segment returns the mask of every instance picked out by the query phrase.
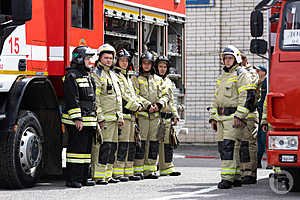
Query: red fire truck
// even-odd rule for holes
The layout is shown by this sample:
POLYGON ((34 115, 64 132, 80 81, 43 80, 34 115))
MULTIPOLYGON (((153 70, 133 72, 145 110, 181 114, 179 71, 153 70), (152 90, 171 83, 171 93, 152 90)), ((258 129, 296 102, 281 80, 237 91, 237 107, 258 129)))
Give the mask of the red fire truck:
POLYGON ((1 0, 0 5, 0 186, 11 188, 21 188, 33 186, 40 177, 46 175, 58 175, 62 173, 62 167, 61 154, 65 139, 60 120, 62 105, 62 79, 69 64, 72 50, 79 45, 86 45, 95 50, 104 42, 109 43, 117 49, 125 47, 132 53, 134 67, 138 66, 138 58, 144 51, 150 51, 158 55, 168 55, 171 61, 173 73, 173 77, 178 89, 177 93, 179 103, 183 102, 185 77, 184 33, 185 15, 185 0, 153 0, 149 1, 139 0, 5 0, 1 0))
MULTIPOLYGON (((282 194, 291 191, 300 191, 300 152, 299 147, 300 125, 300 111, 298 105, 300 94, 300 80, 297 74, 299 70, 300 62, 300 1, 294 0, 262 0, 256 7, 251 16, 251 33, 253 37, 261 37, 263 30, 263 15, 261 11, 269 9, 269 45, 269 92, 267 96, 267 113, 268 121, 272 128, 267 135, 267 147, 268 165, 274 166, 274 173, 270 174, 269 183, 270 187, 274 192, 282 194)), ((264 54, 267 50, 267 42, 258 38, 251 40, 251 53, 264 54)))

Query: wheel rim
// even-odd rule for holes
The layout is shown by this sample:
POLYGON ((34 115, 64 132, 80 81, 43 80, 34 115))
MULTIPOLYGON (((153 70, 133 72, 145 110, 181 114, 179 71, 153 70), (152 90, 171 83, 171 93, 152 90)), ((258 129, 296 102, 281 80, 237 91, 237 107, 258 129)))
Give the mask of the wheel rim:
POLYGON ((35 173, 38 165, 40 164, 42 156, 42 146, 40 138, 36 131, 33 127, 28 127, 23 131, 22 136, 20 142, 20 150, 19 155, 20 159, 21 167, 26 174, 32 176, 34 176, 35 173))

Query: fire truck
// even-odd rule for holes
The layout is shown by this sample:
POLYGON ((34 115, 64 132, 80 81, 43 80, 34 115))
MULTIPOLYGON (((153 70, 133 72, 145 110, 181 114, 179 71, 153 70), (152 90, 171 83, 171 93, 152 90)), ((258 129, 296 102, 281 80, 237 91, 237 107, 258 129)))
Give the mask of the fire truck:
POLYGON ((292 191, 300 191, 300 152, 299 147, 300 125, 300 112, 298 105, 300 94, 300 80, 297 74, 299 70, 300 62, 300 0, 262 0, 255 8, 251 15, 251 35, 256 38, 251 41, 251 52, 261 55, 268 52, 269 66, 269 92, 267 96, 267 114, 268 122, 272 128, 268 131, 267 138, 267 157, 268 165, 273 166, 274 172, 270 174, 269 181, 270 188, 276 193, 283 194, 292 191), (263 10, 268 10, 268 21, 269 43, 263 39, 259 39, 263 34, 263 10))
POLYGON ((98 47, 104 43, 109 43, 117 49, 126 48, 132 53, 133 68, 138 68, 140 55, 146 51, 150 51, 156 55, 165 55, 169 57, 171 65, 172 77, 177 87, 176 94, 178 104, 184 102, 185 74, 185 35, 184 31, 185 23, 185 0, 154 0, 150 1, 136 0, 3 0, 0 3, 0 186, 8 188, 23 188, 32 186, 43 176, 62 174, 62 152, 66 139, 60 117, 63 105, 62 79, 66 68, 70 63, 72 50, 76 47, 82 45, 88 46, 96 51, 98 47))

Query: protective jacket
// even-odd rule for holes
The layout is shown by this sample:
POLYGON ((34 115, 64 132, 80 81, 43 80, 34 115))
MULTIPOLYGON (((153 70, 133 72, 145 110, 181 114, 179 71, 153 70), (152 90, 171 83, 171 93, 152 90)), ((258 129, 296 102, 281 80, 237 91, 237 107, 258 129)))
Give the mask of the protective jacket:
POLYGON ((210 120, 222 121, 228 119, 230 119, 234 117, 238 117, 240 119, 244 119, 248 116, 249 110, 253 109, 254 102, 255 98, 255 90, 256 88, 254 84, 252 84, 249 74, 246 69, 240 66, 236 65, 228 69, 224 68, 224 73, 217 79, 216 88, 214 96, 214 100, 210 110, 210 120))
POLYGON ((263 105, 262 119, 261 124, 263 125, 267 125, 268 124, 267 119, 267 99, 266 97, 263 105))
POLYGON ((107 66, 103 66, 99 61, 97 65, 97 66, 94 71, 93 70, 92 76, 95 80, 96 86, 96 91, 97 99, 96 97, 97 112, 98 122, 109 121, 123 121, 122 108, 122 99, 121 92, 119 87, 118 78, 116 74, 108 67, 107 66))
POLYGON ((162 117, 163 118, 167 118, 165 119, 172 118, 179 118, 178 111, 177 113, 176 103, 174 101, 174 94, 173 90, 176 88, 174 83, 168 78, 168 76, 163 79, 163 85, 166 87, 169 98, 169 102, 165 107, 160 110, 162 117))
POLYGON ((62 123, 70 125, 75 125, 75 120, 80 120, 83 122, 83 126, 87 126, 96 127, 97 121, 96 116, 95 93, 95 86, 94 79, 89 76, 88 72, 83 65, 70 64, 72 65, 67 69, 67 74, 66 74, 63 86, 64 93, 65 105, 64 111, 62 115, 62 123))
POLYGON ((132 81, 130 77, 127 73, 127 71, 119 67, 115 66, 114 69, 114 71, 117 75, 119 79, 119 83, 122 96, 123 113, 123 117, 126 118, 130 119, 130 115, 135 113, 141 105, 142 106, 143 106, 140 101, 136 94, 132 81))
POLYGON ((147 118, 149 117, 153 119, 159 117, 159 113, 158 112, 149 114, 148 112, 147 112, 150 105, 156 103, 160 105, 161 107, 165 107, 167 104, 169 99, 167 90, 168 90, 163 84, 162 78, 154 74, 145 75, 144 73, 133 79, 133 82, 136 92, 139 96, 140 100, 143 105, 143 109, 141 112, 137 112, 137 116, 142 116, 147 118))

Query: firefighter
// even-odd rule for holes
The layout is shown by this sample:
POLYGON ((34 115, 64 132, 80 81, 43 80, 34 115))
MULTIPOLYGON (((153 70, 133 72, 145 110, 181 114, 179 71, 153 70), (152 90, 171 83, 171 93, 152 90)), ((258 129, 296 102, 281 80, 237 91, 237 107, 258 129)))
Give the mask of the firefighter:
POLYGON ((92 74, 95 80, 96 86, 96 95, 97 117, 100 128, 102 131, 103 140, 101 146, 98 140, 93 149, 92 158, 92 176, 96 183, 97 184, 105 185, 109 183, 116 183, 120 181, 112 178, 113 165, 115 161, 115 154, 117 149, 118 139, 118 131, 123 124, 122 105, 122 97, 118 82, 119 80, 116 74, 112 70, 115 57, 115 50, 110 44, 104 44, 97 49, 98 59, 95 64, 95 69, 92 74))
POLYGON ((133 163, 135 155, 136 150, 135 133, 136 120, 135 113, 142 110, 143 106, 140 102, 135 92, 131 79, 131 75, 128 68, 131 60, 131 56, 126 49, 122 49, 117 52, 117 61, 114 70, 118 76, 122 95, 123 115, 124 122, 124 126, 120 130, 118 139, 118 143, 117 158, 114 164, 113 169, 113 177, 120 180, 121 182, 125 182, 129 180, 137 181, 141 179, 139 176, 134 176, 133 167, 133 163))
POLYGON ((90 58, 94 55, 89 48, 85 46, 78 46, 72 53, 72 60, 69 68, 67 68, 67 73, 65 77, 63 85, 65 106, 62 116, 62 122, 65 126, 68 134, 68 142, 66 158, 67 175, 66 178, 66 186, 76 188, 81 188, 81 186, 91 186, 95 185, 95 182, 88 180, 88 171, 91 160, 91 151, 92 139, 96 132, 97 119, 96 118, 95 91, 95 84, 93 79, 89 75, 90 58))
POLYGON ((156 179, 159 177, 153 172, 157 172, 157 160, 159 147, 159 143, 157 138, 157 134, 159 123, 160 123, 159 112, 161 108, 165 107, 168 102, 168 95, 166 90, 162 84, 162 79, 154 73, 154 60, 153 56, 149 51, 141 55, 140 60, 139 74, 133 81, 136 91, 143 105, 143 110, 138 112, 137 113, 137 120, 140 127, 141 135, 141 147, 137 148, 134 163, 134 173, 142 178, 151 179, 156 179))
POLYGON ((168 89, 169 97, 169 101, 166 107, 161 109, 160 114, 162 122, 165 127, 165 132, 158 138, 160 143, 159 150, 159 164, 160 176, 164 176, 168 175, 173 176, 178 176, 182 173, 175 171, 173 161, 172 163, 173 157, 173 147, 169 139, 176 139, 175 131, 172 126, 176 126, 178 122, 179 118, 174 100, 174 96, 173 89, 175 88, 175 84, 168 78, 169 70, 169 59, 165 56, 159 56, 155 62, 155 73, 163 79, 163 83, 168 89))
POLYGON ((256 67, 249 65, 246 54, 242 52, 242 61, 241 65, 249 72, 251 78, 251 82, 252 86, 256 88, 255 95, 255 99, 254 104, 251 111, 250 109, 246 120, 247 124, 243 130, 241 141, 240 154, 240 162, 241 172, 242 184, 255 184, 257 181, 257 140, 256 140, 258 129, 258 116, 257 107, 260 96, 261 86, 262 82, 258 73, 257 72, 256 67))
POLYGON ((214 96, 214 100, 210 110, 210 117, 209 121, 213 130, 217 131, 218 150, 220 154, 221 162, 221 180, 218 184, 218 189, 228 189, 234 186, 241 186, 239 148, 240 150, 240 138, 246 122, 245 120, 254 103, 255 95, 255 88, 251 84, 251 80, 247 71, 239 65, 242 61, 240 51, 235 47, 231 45, 224 49, 221 55, 222 60, 225 65, 223 69, 224 73, 217 79, 216 86, 216 90, 214 96))

